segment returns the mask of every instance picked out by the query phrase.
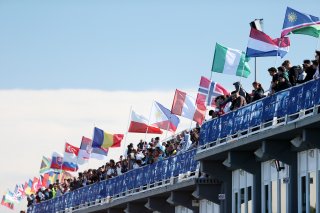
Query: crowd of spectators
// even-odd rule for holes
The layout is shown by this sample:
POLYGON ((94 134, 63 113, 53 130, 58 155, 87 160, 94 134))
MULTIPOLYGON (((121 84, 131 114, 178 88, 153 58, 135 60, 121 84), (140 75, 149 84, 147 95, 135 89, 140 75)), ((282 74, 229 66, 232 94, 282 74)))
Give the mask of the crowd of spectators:
MULTIPOLYGON (((27 197, 28 207, 32 205, 61 195, 77 189, 81 187, 112 178, 133 169, 160 161, 171 156, 176 155, 187 150, 197 147, 200 131, 200 127, 199 126, 189 131, 183 131, 171 139, 161 143, 159 137, 153 138, 148 142, 141 140, 136 147, 131 143, 127 146, 124 155, 120 156, 119 160, 116 162, 112 159, 104 165, 96 169, 90 169, 83 172, 79 172, 77 178, 69 179, 65 179, 61 184, 58 179, 55 184, 50 184, 48 188, 41 187, 35 195, 33 194, 27 197)), ((249 103, 256 101, 268 95, 271 95, 296 85, 304 83, 311 80, 320 78, 319 68, 320 56, 320 51, 316 51, 315 60, 304 60, 302 65, 292 66, 290 60, 285 60, 279 68, 271 67, 268 70, 271 77, 271 82, 268 94, 266 94, 260 82, 252 82, 253 89, 251 93, 248 93, 244 90, 239 82, 233 83, 236 89, 232 91, 230 96, 226 96, 222 95, 215 98, 215 110, 210 110, 209 115, 213 118, 218 117, 229 111, 232 111, 244 106, 249 103)))
POLYGON ((302 65, 293 66, 289 60, 284 61, 281 66, 277 67, 270 67, 268 70, 269 74, 271 77, 271 82, 267 95, 260 82, 252 82, 253 89, 251 93, 248 93, 244 90, 239 82, 234 83, 235 89, 236 90, 232 91, 230 96, 222 95, 215 98, 215 109, 209 111, 209 115, 212 119, 220 116, 230 111, 233 111, 247 104, 258 100, 265 97, 297 85, 302 84, 311 80, 320 78, 319 67, 320 59, 320 51, 315 51, 315 60, 310 60, 308 59, 304 60, 302 65))
POLYGON ((97 169, 91 169, 78 173, 78 177, 65 179, 60 183, 58 179, 54 184, 50 184, 49 187, 42 187, 34 194, 27 196, 28 207, 40 202, 51 199, 82 187, 88 185, 115 177, 133 169, 146 165, 151 164, 169 157, 194 148, 198 145, 200 129, 201 128, 197 127, 190 130, 186 130, 176 135, 169 140, 160 143, 160 138, 158 137, 153 138, 148 142, 141 140, 140 141, 135 148, 131 142, 126 148, 124 155, 121 155, 118 161, 116 162, 112 159, 108 162, 97 169))

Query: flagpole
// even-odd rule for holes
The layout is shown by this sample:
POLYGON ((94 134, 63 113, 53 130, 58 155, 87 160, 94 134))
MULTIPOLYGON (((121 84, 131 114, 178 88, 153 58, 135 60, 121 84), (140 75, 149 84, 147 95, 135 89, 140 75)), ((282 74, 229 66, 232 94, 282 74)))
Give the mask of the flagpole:
POLYGON ((124 153, 125 147, 126 147, 127 139, 128 131, 130 123, 132 111, 132 106, 131 104, 130 109, 129 116, 127 124, 127 130, 126 128, 125 138, 124 145, 122 153, 124 153))
POLYGON ((257 62, 256 58, 258 57, 253 58, 255 59, 254 63, 255 61, 254 65, 255 63, 255 72, 254 79, 256 83, 257 81, 257 62))
POLYGON ((146 141, 146 138, 148 131, 149 128, 151 115, 153 107, 155 101, 153 99, 153 101, 149 115, 148 121, 148 125, 146 130, 145 135, 144 141, 146 141))

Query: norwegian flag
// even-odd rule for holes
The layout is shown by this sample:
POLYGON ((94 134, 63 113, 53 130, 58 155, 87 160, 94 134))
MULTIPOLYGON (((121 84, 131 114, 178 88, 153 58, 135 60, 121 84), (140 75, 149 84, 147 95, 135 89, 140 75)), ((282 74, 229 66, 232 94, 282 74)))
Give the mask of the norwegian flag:
POLYGON ((197 96, 196 102, 199 106, 200 105, 215 107, 215 103, 214 101, 217 96, 224 95, 228 95, 230 94, 228 90, 227 90, 221 85, 220 84, 210 80, 207 78, 202 76, 200 80, 200 83, 197 96))

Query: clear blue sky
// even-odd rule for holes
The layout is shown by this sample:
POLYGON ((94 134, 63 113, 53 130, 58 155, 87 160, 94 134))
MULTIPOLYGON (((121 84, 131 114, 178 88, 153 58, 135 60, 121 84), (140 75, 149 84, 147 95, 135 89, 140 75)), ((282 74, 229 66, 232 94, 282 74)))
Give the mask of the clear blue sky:
MULTIPOLYGON (((86 88, 109 90, 173 90, 177 88, 192 88, 196 89, 201 75, 209 76, 216 41, 232 48, 245 50, 249 32, 249 22, 256 18, 264 18, 265 32, 274 37, 279 36, 282 27, 286 6, 290 6, 296 9, 320 17, 319 8, 315 7, 315 1, 295 1, 291 0, 273 1, 153 1, 148 0, 126 1, 92 1, 74 0, 64 1, 60 0, 52 1, 21 1, 1 0, 0 8, 0 89, 10 89, 14 88, 31 89, 86 88)), ((313 58, 317 43, 315 38, 293 34, 291 52, 285 57, 292 60, 294 64, 301 63, 304 58, 313 58)), ((268 85, 270 80, 265 69, 275 64, 275 58, 259 58, 258 63, 258 80, 268 85)), ((240 80, 236 77, 214 74, 212 78, 232 89, 232 82, 240 80)), ((243 81, 247 90, 251 90, 253 75, 248 79, 243 81)), ((277 65, 282 62, 279 58, 277 65)))

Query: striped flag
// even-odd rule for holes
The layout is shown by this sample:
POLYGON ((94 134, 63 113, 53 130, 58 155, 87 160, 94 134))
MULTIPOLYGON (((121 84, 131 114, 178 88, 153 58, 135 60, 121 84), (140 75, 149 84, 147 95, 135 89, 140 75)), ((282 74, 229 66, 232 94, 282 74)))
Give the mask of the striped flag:
POLYGON ((205 117, 205 111, 206 109, 204 105, 196 104, 196 101, 190 96, 186 94, 186 93, 176 89, 174 98, 171 110, 172 113, 189 119, 195 121, 201 125, 205 117))

